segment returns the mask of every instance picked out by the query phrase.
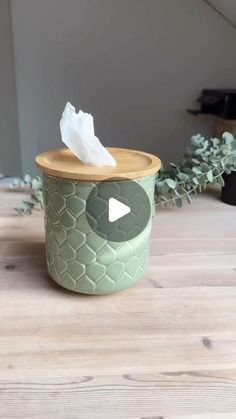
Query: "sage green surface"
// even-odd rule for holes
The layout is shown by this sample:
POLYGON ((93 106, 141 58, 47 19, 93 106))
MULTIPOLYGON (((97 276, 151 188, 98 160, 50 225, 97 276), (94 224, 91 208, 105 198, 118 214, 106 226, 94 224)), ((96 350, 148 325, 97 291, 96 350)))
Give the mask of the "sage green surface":
MULTIPOLYGON (((92 189, 96 187, 96 183, 67 180, 46 175, 43 175, 43 185, 45 216, 46 244, 46 252, 48 271, 51 277, 59 284, 65 288, 77 292, 89 294, 105 294, 115 292, 127 288, 140 279, 143 275, 147 267, 149 250, 149 240, 151 225, 151 218, 145 229, 137 236, 131 240, 119 243, 110 241, 98 236, 88 224, 85 212, 86 200, 92 189)), ((155 174, 134 180, 144 188, 150 200, 151 207, 153 207, 155 174)), ((122 181, 114 181, 118 184, 126 180, 122 181)))

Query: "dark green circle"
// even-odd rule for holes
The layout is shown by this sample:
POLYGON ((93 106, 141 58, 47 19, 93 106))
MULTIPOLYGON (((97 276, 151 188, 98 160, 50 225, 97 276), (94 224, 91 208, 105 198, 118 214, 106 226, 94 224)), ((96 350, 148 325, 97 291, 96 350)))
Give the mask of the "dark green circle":
POLYGON ((145 190, 136 182, 129 179, 123 180, 114 180, 110 179, 96 184, 91 191, 86 201, 86 218, 92 230, 98 235, 106 240, 116 242, 124 242, 133 239, 141 233, 147 225, 151 216, 151 209, 150 200, 145 190), (109 221, 108 217, 109 199, 114 198, 131 208, 130 213, 113 222, 109 221))

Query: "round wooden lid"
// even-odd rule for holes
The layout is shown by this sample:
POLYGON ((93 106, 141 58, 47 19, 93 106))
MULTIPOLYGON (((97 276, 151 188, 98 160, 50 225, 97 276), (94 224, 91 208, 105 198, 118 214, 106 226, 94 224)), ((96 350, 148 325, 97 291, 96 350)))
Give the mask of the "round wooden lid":
POLYGON ((159 158, 151 154, 136 150, 121 148, 107 148, 107 149, 115 159, 117 164, 115 167, 111 167, 105 166, 101 167, 95 166, 88 166, 81 162, 69 149, 64 148, 49 151, 41 154, 36 157, 36 164, 43 173, 61 178, 88 181, 93 181, 112 180, 126 178, 131 179, 148 176, 160 170, 161 162, 159 158))

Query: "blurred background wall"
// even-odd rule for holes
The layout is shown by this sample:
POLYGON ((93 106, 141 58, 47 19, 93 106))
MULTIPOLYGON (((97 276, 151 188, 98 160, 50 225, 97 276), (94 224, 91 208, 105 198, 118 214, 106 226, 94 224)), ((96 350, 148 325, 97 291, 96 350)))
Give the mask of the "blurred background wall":
MULTIPOLYGON (((34 158, 39 152, 55 147, 60 147, 59 119, 66 101, 70 101, 77 107, 94 114, 96 132, 103 144, 137 148, 156 153, 165 161, 178 161, 191 135, 200 132, 207 135, 212 133, 213 120, 204 116, 194 117, 186 113, 186 107, 196 107, 195 102, 203 87, 236 87, 236 58, 235 51, 236 31, 203 0, 19 0, 11 0, 11 6, 20 147, 23 172, 35 173, 34 158)), ((221 8, 236 21, 236 0, 211 0, 213 4, 221 8)), ((12 147, 17 136, 12 130, 12 147)), ((4 149, 1 138, 0 153, 4 149)), ((15 164, 16 173, 20 168, 15 164)))
POLYGON ((21 171, 21 160, 18 129, 16 98, 14 71, 14 64, 12 39, 11 16, 10 2, 7 0, 0 0, 0 173, 9 173, 19 174, 21 171))

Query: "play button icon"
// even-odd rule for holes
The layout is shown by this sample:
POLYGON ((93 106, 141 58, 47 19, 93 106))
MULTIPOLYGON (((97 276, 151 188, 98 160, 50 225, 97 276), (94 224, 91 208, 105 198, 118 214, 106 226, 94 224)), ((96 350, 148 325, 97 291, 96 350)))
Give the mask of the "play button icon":
POLYGON ((109 204, 108 215, 109 222, 113 222, 117 220, 130 213, 131 210, 130 207, 124 204, 118 200, 114 198, 110 198, 109 200, 109 204))
POLYGON ((106 240, 116 242, 123 242, 132 239, 137 236, 142 232, 149 222, 151 217, 151 208, 150 199, 143 187, 138 182, 128 179, 116 180, 118 179, 109 179, 94 184, 86 200, 86 218, 89 225, 95 233, 106 240))

